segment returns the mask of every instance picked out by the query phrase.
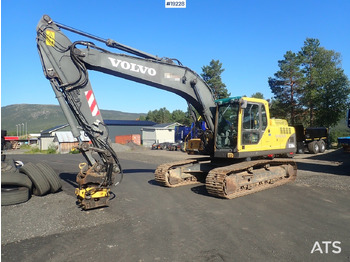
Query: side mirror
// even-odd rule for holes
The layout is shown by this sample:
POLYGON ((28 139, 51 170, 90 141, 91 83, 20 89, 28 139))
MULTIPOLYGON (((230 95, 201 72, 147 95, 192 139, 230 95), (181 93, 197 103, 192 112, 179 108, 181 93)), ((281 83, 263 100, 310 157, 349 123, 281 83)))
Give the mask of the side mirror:
POLYGON ((350 109, 348 110, 347 119, 347 125, 350 129, 350 109))
POLYGON ((240 100, 240 107, 243 109, 247 108, 247 100, 241 99, 240 100))

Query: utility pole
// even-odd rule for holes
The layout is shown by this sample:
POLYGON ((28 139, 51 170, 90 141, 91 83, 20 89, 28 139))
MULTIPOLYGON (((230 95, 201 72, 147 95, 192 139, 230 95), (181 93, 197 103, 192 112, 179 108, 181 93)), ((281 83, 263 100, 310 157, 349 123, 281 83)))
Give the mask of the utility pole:
POLYGON ((27 125, 27 121, 26 124, 26 138, 28 141, 28 146, 30 144, 29 141, 28 130, 27 125))

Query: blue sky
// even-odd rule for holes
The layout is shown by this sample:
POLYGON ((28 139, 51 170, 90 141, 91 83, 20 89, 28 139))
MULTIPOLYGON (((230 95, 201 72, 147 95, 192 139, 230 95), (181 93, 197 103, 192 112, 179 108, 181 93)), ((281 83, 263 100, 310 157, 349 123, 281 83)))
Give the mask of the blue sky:
MULTIPOLYGON (((307 37, 318 38, 324 48, 340 52, 342 56, 342 66, 346 75, 350 75, 350 1, 346 0, 325 1, 321 0, 288 1, 252 0, 187 0, 187 9, 165 9, 165 0, 126 0, 74 1, 70 0, 52 1, 2 0, 1 5, 1 106, 24 103, 29 104, 58 104, 50 85, 44 76, 36 47, 36 26, 42 15, 47 14, 55 21, 106 39, 110 38, 121 43, 158 56, 176 58, 196 72, 201 74, 201 67, 208 64, 213 59, 219 59, 223 64, 224 71, 222 78, 232 96, 241 95, 249 96, 257 92, 263 93, 266 99, 272 97, 267 81, 278 69, 277 63, 288 50, 298 52, 307 37)), ((171 111, 177 109, 186 110, 187 104, 182 98, 168 92, 96 72, 90 72, 90 78, 100 109, 118 110, 126 112, 143 113, 164 107, 171 111)), ((82 36, 77 36, 67 33, 72 41, 81 40, 82 36)))

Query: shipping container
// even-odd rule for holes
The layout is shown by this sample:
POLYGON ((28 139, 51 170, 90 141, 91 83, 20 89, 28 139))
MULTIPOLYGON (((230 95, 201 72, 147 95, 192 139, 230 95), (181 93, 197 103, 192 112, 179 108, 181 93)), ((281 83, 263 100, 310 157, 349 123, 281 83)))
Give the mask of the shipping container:
POLYGON ((115 143, 124 144, 126 144, 132 142, 138 145, 141 145, 141 135, 139 134, 129 134, 131 135, 127 135, 115 136, 115 143))

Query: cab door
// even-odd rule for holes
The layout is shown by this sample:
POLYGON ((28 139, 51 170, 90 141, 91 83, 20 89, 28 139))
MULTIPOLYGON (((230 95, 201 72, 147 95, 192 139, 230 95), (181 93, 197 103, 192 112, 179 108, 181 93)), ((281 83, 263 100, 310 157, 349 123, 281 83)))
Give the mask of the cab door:
POLYGON ((242 137, 241 141, 242 149, 251 150, 262 150, 263 144, 265 144, 269 138, 268 132, 264 133, 267 129, 267 119, 266 110, 264 104, 258 103, 248 102, 246 107, 243 109, 242 118, 242 137), (261 143, 263 139, 264 143, 261 143))

